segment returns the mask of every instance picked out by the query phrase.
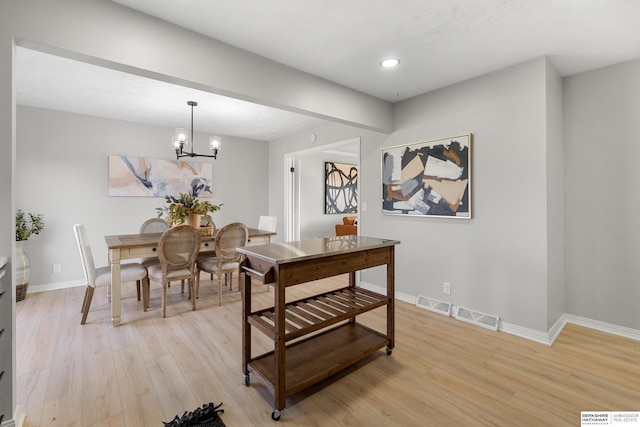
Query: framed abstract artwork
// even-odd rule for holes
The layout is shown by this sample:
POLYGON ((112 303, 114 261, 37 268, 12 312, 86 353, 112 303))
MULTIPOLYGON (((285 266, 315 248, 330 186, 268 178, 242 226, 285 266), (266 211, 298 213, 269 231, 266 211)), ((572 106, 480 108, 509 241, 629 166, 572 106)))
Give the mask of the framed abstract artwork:
POLYGON ((382 205, 384 214, 471 219, 471 151, 472 133, 445 138, 396 146, 382 149, 382 205))
POLYGON ((180 193, 185 193, 204 198, 212 197, 212 164, 205 162, 185 161, 110 155, 108 171, 108 196, 130 196, 163 197, 167 195, 172 195, 176 196, 180 193))
POLYGON ((358 170, 356 165, 347 164, 332 162, 325 162, 325 214, 334 214, 357 213, 358 204, 357 185, 358 170))

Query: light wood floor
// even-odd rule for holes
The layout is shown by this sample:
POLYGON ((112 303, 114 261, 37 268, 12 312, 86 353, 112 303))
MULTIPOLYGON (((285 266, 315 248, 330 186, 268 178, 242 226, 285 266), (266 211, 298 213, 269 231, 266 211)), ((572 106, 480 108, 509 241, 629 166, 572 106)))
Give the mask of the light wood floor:
MULTIPOLYGON (((176 285, 171 287, 167 319, 161 319, 159 286, 152 284, 151 311, 144 313, 131 285, 123 285, 123 325, 114 329, 110 323, 110 311, 105 289, 97 290, 87 324, 80 326, 80 311, 84 287, 30 295, 17 305, 17 373, 18 403, 27 415, 26 426, 162 426, 161 422, 210 402, 224 402, 222 418, 228 427, 239 426, 580 426, 580 410, 640 410, 640 343, 569 324, 551 347, 503 333, 490 331, 398 302, 396 306, 396 347, 390 357, 382 350, 346 372, 290 399, 278 425, 269 417, 273 408, 273 398, 254 377, 249 388, 241 384, 240 294, 225 291, 222 307, 218 307, 214 287, 203 279, 197 312, 189 312, 189 302, 176 285)), ((347 278, 341 278, 291 288, 290 297, 299 298, 305 293, 343 285, 347 278)), ((385 311, 379 309, 360 317, 363 323, 384 330, 385 311)), ((272 302, 273 292, 258 284, 254 288, 254 308, 272 302)), ((254 331, 254 354, 269 350, 269 342, 254 331)))

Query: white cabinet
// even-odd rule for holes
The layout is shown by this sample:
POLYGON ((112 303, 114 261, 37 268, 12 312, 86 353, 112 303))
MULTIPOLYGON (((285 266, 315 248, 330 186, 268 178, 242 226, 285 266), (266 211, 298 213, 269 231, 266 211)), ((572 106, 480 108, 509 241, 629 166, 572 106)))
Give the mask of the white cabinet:
POLYGON ((7 272, 8 266, 6 257, 0 257, 0 397, 0 424, 12 418, 12 399, 7 397, 12 397, 12 364, 14 359, 12 356, 13 351, 11 334, 12 328, 12 309, 11 305, 12 293, 7 272))

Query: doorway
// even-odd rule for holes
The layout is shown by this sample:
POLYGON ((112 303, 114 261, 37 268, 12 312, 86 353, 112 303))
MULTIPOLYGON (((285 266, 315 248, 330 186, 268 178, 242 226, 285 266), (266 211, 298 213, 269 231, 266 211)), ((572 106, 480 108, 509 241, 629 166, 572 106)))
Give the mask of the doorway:
MULTIPOLYGON (((324 207, 324 162, 328 161, 352 164, 360 170, 360 136, 342 141, 285 154, 284 158, 285 176, 285 241, 295 241, 330 236, 334 236, 334 224, 342 220, 342 214, 325 214, 324 207)), ((360 181, 357 180, 357 194, 360 195, 360 181)))

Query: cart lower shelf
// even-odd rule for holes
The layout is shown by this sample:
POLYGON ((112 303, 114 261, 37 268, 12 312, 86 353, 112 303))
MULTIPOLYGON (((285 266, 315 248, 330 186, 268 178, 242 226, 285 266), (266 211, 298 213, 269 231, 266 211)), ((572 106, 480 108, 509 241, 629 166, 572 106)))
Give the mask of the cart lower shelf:
MULTIPOLYGON (((344 324, 311 337, 288 345, 285 352, 286 370, 284 378, 285 386, 285 395, 290 396, 334 374, 372 354, 379 349, 387 346, 387 353, 392 352, 389 347, 390 341, 387 336, 356 322, 344 324)), ((257 375, 265 385, 272 393, 276 394, 276 364, 274 352, 269 352, 251 360, 248 365, 249 371, 257 375)))

